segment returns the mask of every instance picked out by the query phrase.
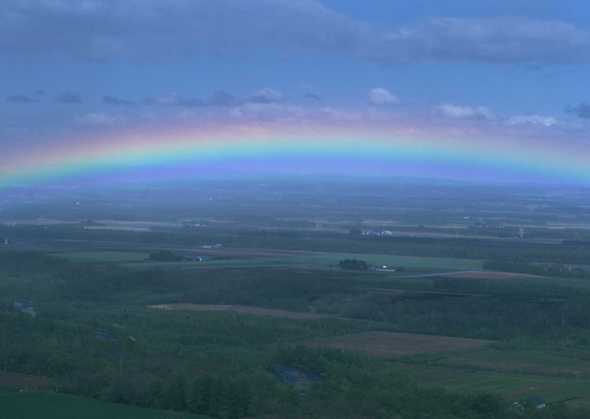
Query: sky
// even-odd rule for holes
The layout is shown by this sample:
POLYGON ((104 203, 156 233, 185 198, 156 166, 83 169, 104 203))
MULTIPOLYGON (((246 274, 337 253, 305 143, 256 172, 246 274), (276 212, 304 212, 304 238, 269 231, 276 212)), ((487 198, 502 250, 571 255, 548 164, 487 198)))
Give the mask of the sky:
MULTIPOLYGON (((448 155, 473 150, 463 161, 498 148, 521 155, 521 166, 567 165, 568 155, 574 154, 580 170, 590 159, 590 3, 584 0, 406 0, 90 0, 3 0, 0 12, 0 176, 52 171, 66 166, 95 167, 91 160, 113 158, 121 148, 129 155, 145 155, 145 142, 135 140, 130 148, 130 135, 159 136, 146 142, 164 152, 166 142, 178 145, 178 138, 195 137, 227 142, 227 133, 264 131, 266 136, 296 142, 298 128, 305 127, 305 139, 330 140, 346 131, 357 134, 355 149, 366 147, 377 154, 374 138, 386 133, 417 149, 429 147, 429 156, 441 149, 448 155), (526 149, 543 149, 536 162, 528 162, 526 149), (436 138, 444 138, 448 147, 431 146, 436 138), (561 153, 558 163, 551 161, 553 153, 561 153)), ((343 162, 331 161, 335 173, 350 168, 350 152, 343 162)), ((303 156, 297 166, 313 173, 303 156)), ((357 170, 370 171, 371 162, 364 162, 357 170)), ((443 175, 442 170, 424 170, 430 175, 443 175)), ((399 165, 399 156, 390 163, 399 165)))

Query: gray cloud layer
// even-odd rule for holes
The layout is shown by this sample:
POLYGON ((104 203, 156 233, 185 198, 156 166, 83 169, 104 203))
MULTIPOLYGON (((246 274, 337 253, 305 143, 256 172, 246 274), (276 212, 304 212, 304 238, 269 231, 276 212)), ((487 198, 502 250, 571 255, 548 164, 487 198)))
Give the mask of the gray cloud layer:
POLYGON ((356 56, 375 61, 390 62, 441 61, 556 63, 590 62, 590 31, 565 22, 536 20, 521 18, 438 18, 400 28, 383 29, 375 27, 340 14, 313 0, 169 0, 165 2, 157 0, 3 0, 0 12, 0 53, 58 53, 85 59, 144 59, 188 56, 201 53, 244 54, 262 48, 317 50, 323 52, 356 56))
POLYGON ((590 119, 590 103, 583 102, 575 106, 568 107, 566 110, 568 113, 572 113, 580 118, 586 119, 590 119))
POLYGON ((382 58, 386 60, 392 60, 392 50, 400 54, 393 60, 401 58, 406 61, 455 61, 541 63, 558 63, 585 62, 590 59, 590 33, 566 22, 534 20, 523 18, 438 18, 413 26, 403 28, 387 35, 387 45, 382 58))
POLYGON ((65 93, 56 97, 56 102, 64 104, 82 104, 83 100, 81 96, 77 94, 71 93, 65 93))
POLYGON ((119 106, 131 106, 135 105, 135 102, 130 100, 121 98, 115 96, 105 95, 107 96, 103 96, 102 100, 104 104, 108 105, 119 106))
POLYGON ((207 100, 207 105, 212 106, 223 107, 227 107, 236 106, 240 102, 238 98, 224 91, 217 91, 210 96, 207 100))
POLYGON ((25 104, 35 103, 38 101, 34 98, 26 95, 11 95, 13 96, 9 96, 6 98, 6 102, 12 103, 25 104))
POLYGON ((144 104, 152 106, 154 105, 165 106, 170 106, 187 107, 187 108, 203 106, 204 105, 203 101, 197 98, 183 98, 173 93, 161 96, 155 97, 149 97, 144 100, 144 104))

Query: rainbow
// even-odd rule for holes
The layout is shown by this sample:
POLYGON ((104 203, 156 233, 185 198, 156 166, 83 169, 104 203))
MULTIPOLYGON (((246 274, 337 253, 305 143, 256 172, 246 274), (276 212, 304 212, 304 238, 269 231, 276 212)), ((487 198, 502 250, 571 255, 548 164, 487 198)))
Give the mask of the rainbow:
POLYGON ((153 177, 175 174, 182 176, 199 176, 204 173, 285 174, 372 176, 414 176, 462 179, 512 180, 584 183, 590 181, 590 149, 582 144, 574 143, 556 148, 552 141, 535 139, 484 138, 478 133, 429 132, 412 128, 377 126, 369 128, 352 124, 338 127, 315 124, 289 126, 272 124, 229 126, 218 125, 185 127, 174 129, 130 130, 123 132, 110 132, 101 136, 78 137, 49 142, 19 150, 6 150, 0 158, 0 187, 73 179, 80 176, 115 177, 134 172, 153 177))

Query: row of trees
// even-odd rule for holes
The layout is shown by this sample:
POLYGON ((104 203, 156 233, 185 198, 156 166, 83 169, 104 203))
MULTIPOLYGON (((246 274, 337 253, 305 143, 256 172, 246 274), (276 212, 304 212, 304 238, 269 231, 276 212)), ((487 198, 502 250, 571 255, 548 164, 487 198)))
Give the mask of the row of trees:
POLYGON ((344 259, 346 260, 341 260, 339 263, 339 267, 342 269, 348 270, 365 271, 369 270, 369 264, 366 262, 362 260, 354 259, 344 259))

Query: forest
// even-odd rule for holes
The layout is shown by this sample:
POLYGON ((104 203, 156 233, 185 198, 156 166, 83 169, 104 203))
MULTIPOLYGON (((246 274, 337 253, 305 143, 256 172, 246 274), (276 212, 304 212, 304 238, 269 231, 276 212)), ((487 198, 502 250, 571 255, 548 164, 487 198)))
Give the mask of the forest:
POLYGON ((137 270, 111 264, 72 263, 63 258, 38 252, 1 252, 2 267, 1 370, 50 377, 56 390, 118 403, 195 413, 217 418, 261 417, 278 414, 282 417, 362 417, 445 418, 582 418, 589 413, 558 402, 543 410, 525 407, 515 410, 510 401, 496 395, 475 392, 462 394, 423 384, 397 363, 334 349, 312 348, 302 343, 309 339, 372 330, 404 331, 499 340, 509 346, 514 338, 530 337, 547 345, 574 347, 582 351, 590 350, 588 292, 550 284, 531 293, 524 282, 489 284, 439 278, 419 287, 409 284, 407 297, 358 293, 370 275, 371 285, 404 287, 403 281, 385 280, 378 275, 343 271, 323 272, 253 268, 248 270, 225 269, 184 271, 164 268, 137 270), (171 301, 196 304, 235 304, 303 311, 313 306, 330 316, 316 320, 292 320, 220 313, 159 312, 148 307, 171 301), (34 301, 36 317, 14 310, 12 302, 23 299, 34 301), (428 290, 470 294, 487 293, 485 298, 421 295, 428 290), (290 381, 275 372, 279 367, 303 376, 290 381), (549 301, 557 295, 565 300, 549 301))

